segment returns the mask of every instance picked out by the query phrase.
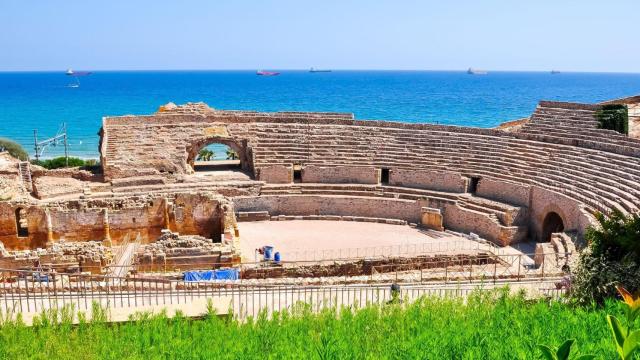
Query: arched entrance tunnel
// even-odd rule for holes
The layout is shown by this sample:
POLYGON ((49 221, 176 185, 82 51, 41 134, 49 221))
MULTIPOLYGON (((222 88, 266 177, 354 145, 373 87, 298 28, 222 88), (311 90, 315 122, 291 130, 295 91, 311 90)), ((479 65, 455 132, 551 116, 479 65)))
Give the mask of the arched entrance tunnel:
POLYGON ((542 236, 540 240, 543 242, 549 242, 551 238, 551 233, 564 232, 564 223, 560 215, 555 212, 549 212, 545 217, 543 222, 542 229, 542 236))
POLYGON ((236 142, 236 141, 224 138, 209 138, 211 139, 202 140, 194 143, 189 147, 187 157, 187 164, 194 172, 199 173, 222 171, 233 171, 242 172, 248 176, 253 177, 252 168, 248 160, 246 148, 245 144, 236 142))

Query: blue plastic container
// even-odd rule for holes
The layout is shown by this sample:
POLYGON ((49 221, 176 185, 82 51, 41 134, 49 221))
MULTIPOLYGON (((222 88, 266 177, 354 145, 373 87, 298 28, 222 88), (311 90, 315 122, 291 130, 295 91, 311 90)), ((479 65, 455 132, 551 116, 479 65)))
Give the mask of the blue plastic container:
POLYGON ((274 257, 274 261, 276 262, 280 262, 281 258, 281 256, 279 252, 275 252, 274 257))
POLYGON ((272 255, 273 251, 273 247, 271 246, 264 246, 264 260, 266 261, 271 260, 272 255))

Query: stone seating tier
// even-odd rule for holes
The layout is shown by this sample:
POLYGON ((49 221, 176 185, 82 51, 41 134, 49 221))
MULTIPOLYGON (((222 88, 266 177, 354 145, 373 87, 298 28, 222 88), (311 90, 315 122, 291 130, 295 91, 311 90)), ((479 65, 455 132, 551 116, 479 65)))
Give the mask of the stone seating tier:
MULTIPOLYGON (((640 178, 637 159, 625 157, 616 163, 624 166, 628 169, 614 168, 612 173, 611 165, 612 159, 619 157, 594 152, 587 149, 561 147, 552 145, 535 147, 532 143, 523 143, 515 139, 509 139, 503 144, 480 137, 477 144, 472 137, 465 139, 451 138, 450 144, 438 144, 439 140, 435 138, 423 138, 411 144, 411 150, 406 146, 389 141, 384 148, 367 153, 365 149, 360 151, 351 144, 347 146, 341 144, 339 136, 334 136, 334 141, 330 143, 315 140, 311 147, 296 143, 290 138, 266 138, 267 134, 261 134, 258 148, 270 149, 264 152, 256 151, 254 160, 257 167, 263 164, 288 164, 297 163, 309 165, 359 165, 437 169, 473 174, 485 169, 490 170, 489 177, 499 172, 511 175, 522 182, 537 183, 543 185, 558 184, 569 182, 586 191, 588 195, 596 194, 596 200, 600 197, 610 197, 616 203, 622 201, 621 208, 625 211, 635 211, 638 197, 637 185, 640 178), (324 154, 319 151, 310 151, 305 149, 323 149, 324 154)), ((335 134, 336 129, 326 130, 335 134)), ((311 139, 323 139, 315 136, 311 139)), ((597 207, 603 209, 611 207, 597 207)))
POLYGON ((108 118, 104 120, 103 151, 105 174, 158 175, 158 167, 169 173, 182 173, 189 142, 176 140, 202 137, 202 126, 223 126, 230 138, 246 141, 255 172, 272 165, 329 166, 365 166, 378 168, 449 171, 470 177, 476 176, 528 185, 535 185, 567 195, 585 204, 593 211, 608 211, 614 207, 626 212, 637 211, 640 197, 640 159, 636 155, 640 155, 640 142, 612 132, 598 129, 594 115, 598 107, 593 105, 541 102, 531 120, 518 132, 508 133, 493 129, 480 129, 435 125, 353 120, 343 114, 266 113, 218 111, 213 115, 166 115, 151 117, 108 118), (146 159, 155 166, 139 166, 146 159))

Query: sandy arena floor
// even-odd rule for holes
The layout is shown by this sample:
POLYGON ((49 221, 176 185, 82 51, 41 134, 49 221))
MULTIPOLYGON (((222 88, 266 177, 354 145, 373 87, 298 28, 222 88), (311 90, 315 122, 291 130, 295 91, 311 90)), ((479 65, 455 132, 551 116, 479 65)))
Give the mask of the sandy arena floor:
POLYGON ((476 242, 443 232, 427 231, 406 226, 362 222, 336 221, 294 220, 290 221, 275 221, 243 222, 239 223, 241 250, 245 261, 254 261, 254 249, 267 245, 274 246, 275 251, 281 252, 283 261, 323 260, 321 259, 367 257, 367 256, 413 254, 432 252, 465 253, 473 252, 478 246, 476 242))

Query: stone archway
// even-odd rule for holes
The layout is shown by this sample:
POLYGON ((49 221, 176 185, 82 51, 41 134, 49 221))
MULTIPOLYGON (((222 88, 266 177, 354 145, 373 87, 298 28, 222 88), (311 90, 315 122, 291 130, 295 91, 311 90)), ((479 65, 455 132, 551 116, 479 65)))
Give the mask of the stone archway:
POLYGON ((217 144, 224 145, 237 154, 237 168, 249 173, 253 178, 253 170, 247 148, 246 141, 239 142, 225 137, 209 137, 211 138, 202 139, 195 141, 187 147, 186 167, 190 172, 194 172, 194 166, 199 152, 207 146, 217 144))
POLYGON ((562 218, 557 212, 551 211, 545 217, 543 221, 542 228, 542 235, 540 240, 543 242, 549 242, 551 238, 551 234, 558 232, 563 232, 565 228, 564 222, 562 218))

